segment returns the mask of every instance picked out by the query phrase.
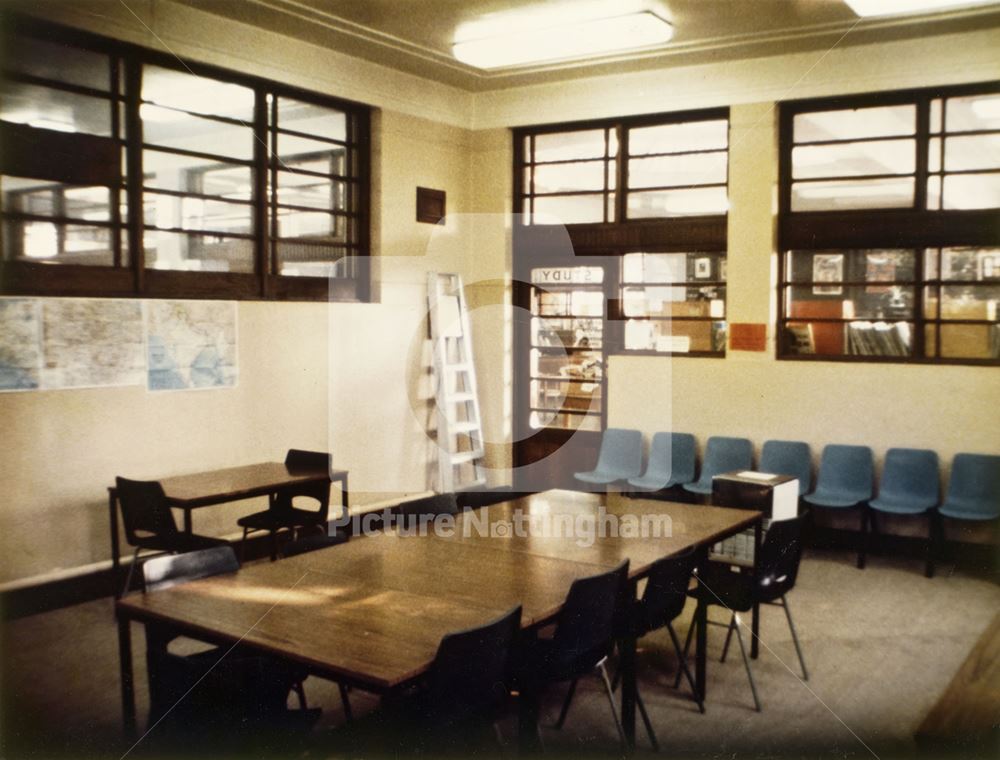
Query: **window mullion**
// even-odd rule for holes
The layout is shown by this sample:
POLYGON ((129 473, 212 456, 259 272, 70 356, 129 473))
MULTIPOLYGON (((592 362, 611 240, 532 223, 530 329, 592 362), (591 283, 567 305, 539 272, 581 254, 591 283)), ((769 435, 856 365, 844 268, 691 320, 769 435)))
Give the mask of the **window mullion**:
POLYGON ((266 202, 268 153, 267 146, 267 93, 260 87, 254 89, 254 116, 253 131, 254 137, 253 218, 255 266, 260 283, 260 292, 263 299, 271 296, 268 264, 267 206, 266 202))

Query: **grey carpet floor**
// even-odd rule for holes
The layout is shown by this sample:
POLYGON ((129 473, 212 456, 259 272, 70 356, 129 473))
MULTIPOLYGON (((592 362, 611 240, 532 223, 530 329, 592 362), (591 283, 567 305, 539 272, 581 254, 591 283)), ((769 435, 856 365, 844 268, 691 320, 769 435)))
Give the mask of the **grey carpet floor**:
MULTIPOLYGON (((684 688, 672 689, 676 660, 666 632, 655 633, 639 643, 640 688, 660 740, 662 756, 709 758, 826 757, 849 758, 894 758, 914 755, 913 733, 1000 607, 1000 585, 943 565, 935 579, 924 579, 920 561, 874 556, 865 571, 855 570, 849 553, 812 551, 804 558, 797 587, 789 597, 811 677, 803 683, 783 612, 775 607, 762 610, 761 656, 753 665, 764 710, 757 714, 736 645, 723 665, 718 661, 726 631, 710 629, 707 714, 700 714, 684 688)), ((0 642, 0 756, 7 758, 121 758, 128 748, 121 738, 116 632, 110 599, 11 621, 3 626, 0 642)), ((552 728, 564 691, 554 687, 544 698, 542 734, 549 756, 619 755, 613 719, 597 678, 582 681, 564 729, 552 728)), ((331 733, 344 720, 335 686, 311 677, 305 686, 311 704, 325 708, 318 731, 331 733)), ((132 627, 140 720, 147 704, 140 626, 132 627)), ((353 691, 352 702, 360 715, 378 705, 374 697, 353 691)), ((515 723, 500 725, 513 756, 515 723)), ((691 602, 676 628, 683 638, 694 606, 691 602)), ((639 754, 649 753, 649 743, 639 722, 639 754)), ((727 621, 724 611, 712 608, 712 619, 727 621)))

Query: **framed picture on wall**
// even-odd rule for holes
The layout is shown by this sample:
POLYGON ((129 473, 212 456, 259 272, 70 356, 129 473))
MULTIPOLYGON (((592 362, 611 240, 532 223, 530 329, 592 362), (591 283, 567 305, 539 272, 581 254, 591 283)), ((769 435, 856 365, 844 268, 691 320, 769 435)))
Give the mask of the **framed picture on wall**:
POLYGON ((813 269, 812 277, 814 284, 812 289, 813 295, 841 295, 843 291, 842 285, 844 265, 844 254, 815 254, 812 261, 813 269))
POLYGON ((695 260, 695 266, 694 275, 696 279, 711 279, 711 257, 702 257, 695 260))

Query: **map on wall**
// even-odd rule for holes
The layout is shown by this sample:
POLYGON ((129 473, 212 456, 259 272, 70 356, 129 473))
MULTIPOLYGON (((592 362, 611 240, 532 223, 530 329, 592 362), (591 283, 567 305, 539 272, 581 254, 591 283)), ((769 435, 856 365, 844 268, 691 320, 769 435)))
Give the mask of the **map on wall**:
POLYGON ((40 384, 41 351, 40 342, 40 324, 38 303, 35 299, 13 298, 1 298, 0 303, 0 390, 4 391, 37 389, 40 384))
POLYGON ((142 306, 139 301, 112 299, 43 299, 41 303, 41 345, 42 353, 41 388, 48 389, 136 385, 142 385, 145 369, 142 306))
POLYGON ((236 304, 231 302, 197 301, 149 301, 147 306, 148 364, 148 390, 168 390, 235 386, 237 377, 236 304))

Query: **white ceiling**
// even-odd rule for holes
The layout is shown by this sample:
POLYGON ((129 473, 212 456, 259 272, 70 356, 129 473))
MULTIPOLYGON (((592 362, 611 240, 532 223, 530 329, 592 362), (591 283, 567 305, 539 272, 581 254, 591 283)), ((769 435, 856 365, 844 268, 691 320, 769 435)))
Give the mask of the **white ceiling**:
POLYGON ((943 13, 859 20, 842 0, 656 0, 659 12, 675 26, 674 39, 658 48, 582 61, 551 63, 484 72, 456 61, 450 51, 458 26, 486 15, 541 5, 570 5, 581 0, 211 0, 178 0, 204 10, 448 84, 475 91, 708 61, 738 60, 782 53, 947 33, 988 26, 1000 28, 1000 1, 943 13))

